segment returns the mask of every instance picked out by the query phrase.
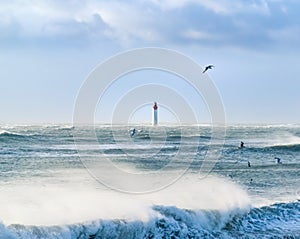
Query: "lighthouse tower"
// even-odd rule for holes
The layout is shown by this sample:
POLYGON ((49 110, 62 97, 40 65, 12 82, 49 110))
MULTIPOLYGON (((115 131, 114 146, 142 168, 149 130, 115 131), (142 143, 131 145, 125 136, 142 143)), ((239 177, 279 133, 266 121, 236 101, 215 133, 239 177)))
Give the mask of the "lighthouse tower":
POLYGON ((158 124, 158 109, 157 102, 154 102, 153 111, 153 124, 154 126, 158 124))

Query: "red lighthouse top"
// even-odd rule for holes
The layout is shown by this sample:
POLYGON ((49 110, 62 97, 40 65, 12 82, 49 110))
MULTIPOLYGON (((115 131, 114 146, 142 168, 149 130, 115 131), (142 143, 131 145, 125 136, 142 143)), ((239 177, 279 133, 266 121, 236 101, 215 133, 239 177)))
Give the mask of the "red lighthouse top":
POLYGON ((158 109, 157 102, 154 102, 154 104, 153 109, 156 110, 158 109))

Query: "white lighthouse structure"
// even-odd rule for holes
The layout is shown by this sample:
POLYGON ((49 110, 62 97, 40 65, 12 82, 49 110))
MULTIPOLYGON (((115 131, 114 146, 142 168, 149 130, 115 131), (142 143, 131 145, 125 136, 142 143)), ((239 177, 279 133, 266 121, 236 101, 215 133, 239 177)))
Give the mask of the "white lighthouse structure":
POLYGON ((158 109, 157 102, 154 102, 153 111, 153 126, 156 126, 158 123, 158 109))

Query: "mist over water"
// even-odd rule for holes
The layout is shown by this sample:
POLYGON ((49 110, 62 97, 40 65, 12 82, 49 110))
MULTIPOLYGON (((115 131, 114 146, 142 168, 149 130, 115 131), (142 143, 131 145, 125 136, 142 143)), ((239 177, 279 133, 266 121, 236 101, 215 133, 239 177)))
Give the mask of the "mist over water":
POLYGON ((153 205, 175 206, 179 208, 194 210, 220 210, 227 211, 238 208, 247 210, 251 204, 246 192, 233 183, 225 180, 213 177, 199 180, 195 176, 192 178, 184 178, 177 183, 163 190, 150 194, 134 195, 130 195, 110 190, 90 184, 82 185, 67 184, 63 185, 37 185, 33 184, 25 185, 13 185, 1 191, 1 206, 0 211, 2 219, 5 224, 48 225, 58 225, 76 223, 99 219, 117 219, 140 220, 144 221, 158 214, 151 209, 153 205))
MULTIPOLYGON (((0 128, 0 163, 1 167, 0 182, 0 218, 3 224, 0 229, 0 238, 44 238, 73 238, 89 238, 94 235, 100 237, 112 230, 118 238, 129 238, 133 235, 138 238, 148 238, 152 235, 183 238, 195 236, 213 238, 234 238, 239 235, 267 238, 275 234, 281 238, 288 236, 295 238, 300 237, 299 200, 299 187, 300 165, 299 161, 300 143, 300 126, 228 126, 225 143, 222 149, 222 153, 211 173, 206 177, 201 177, 199 171, 211 143, 211 130, 209 126, 184 126, 186 135, 182 135, 182 128, 176 126, 164 127, 161 131, 151 132, 147 126, 137 126, 137 134, 132 138, 128 138, 128 127, 121 126, 115 129, 119 135, 125 135, 116 139, 110 127, 97 126, 95 131, 98 139, 98 146, 85 135, 90 128, 76 128, 58 125, 59 126, 13 126, 0 128), (101 161, 101 157, 108 159, 121 170, 132 173, 146 174, 150 172, 165 172, 166 177, 187 166, 187 171, 171 183, 150 193, 129 194, 120 192, 107 187, 96 180, 85 167, 81 160, 82 154, 91 162, 101 161), (182 142, 187 142, 187 149, 197 147, 195 155, 188 150, 182 151, 179 158, 174 159, 180 149, 182 142), (75 133, 80 136, 80 140, 85 147, 77 150, 73 137, 75 133), (277 164, 274 157, 280 157, 283 164, 277 164), (239 149, 240 140, 245 142, 245 148, 239 149), (171 163, 172 167, 166 168, 171 163), (247 165, 249 160, 251 167, 247 165)), ((117 174, 111 174, 111 178, 116 182, 124 179, 117 174)), ((139 184, 146 185, 152 182, 140 180, 139 184)))

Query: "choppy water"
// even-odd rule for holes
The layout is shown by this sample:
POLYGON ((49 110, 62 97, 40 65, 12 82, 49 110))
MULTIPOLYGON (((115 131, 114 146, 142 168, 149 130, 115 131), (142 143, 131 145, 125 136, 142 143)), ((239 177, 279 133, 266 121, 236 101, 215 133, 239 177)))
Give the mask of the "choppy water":
POLYGON ((128 130, 133 127, 101 125, 94 127, 75 127, 59 125, 41 126, 0 126, 0 221, 0 238, 90 238, 300 238, 300 125, 243 125, 227 126, 225 142, 215 141, 220 145, 214 145, 210 126, 173 126, 165 127, 135 126, 137 133, 131 138, 128 130), (138 185, 159 189, 161 185, 154 180, 153 182, 121 178, 104 163, 107 159, 111 165, 132 175, 138 174, 147 175, 156 172, 162 184, 168 176, 180 172, 173 183, 166 185, 164 189, 145 194, 128 194, 113 190, 102 183, 94 172, 100 172, 108 178, 108 184, 114 188, 138 185), (208 151, 216 146, 220 156, 209 175, 198 175, 208 155, 208 151), (245 149, 238 148, 241 141, 245 142, 245 149), (280 157, 282 164, 277 163, 275 157, 280 157), (90 138, 94 133, 97 141, 90 138))

